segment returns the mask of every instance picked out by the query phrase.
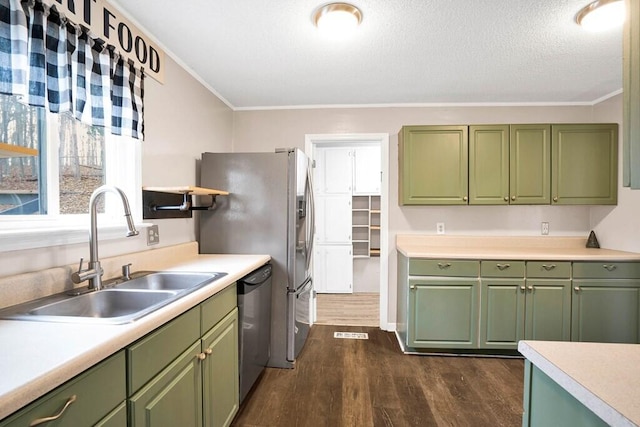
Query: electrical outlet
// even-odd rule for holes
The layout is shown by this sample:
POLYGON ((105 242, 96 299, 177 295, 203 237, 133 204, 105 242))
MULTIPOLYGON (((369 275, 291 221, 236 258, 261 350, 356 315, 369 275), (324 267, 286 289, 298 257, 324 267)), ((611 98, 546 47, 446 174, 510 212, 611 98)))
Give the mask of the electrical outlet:
POLYGON ((548 235, 549 233, 549 223, 547 222, 542 222, 541 225, 541 234, 544 235, 548 235))
POLYGON ((159 232, 158 225, 151 225, 147 230, 147 245, 149 246, 154 245, 159 243, 159 232))
POLYGON ((436 230, 437 234, 441 235, 445 234, 445 223, 444 223, 441 222, 436 224, 436 230))

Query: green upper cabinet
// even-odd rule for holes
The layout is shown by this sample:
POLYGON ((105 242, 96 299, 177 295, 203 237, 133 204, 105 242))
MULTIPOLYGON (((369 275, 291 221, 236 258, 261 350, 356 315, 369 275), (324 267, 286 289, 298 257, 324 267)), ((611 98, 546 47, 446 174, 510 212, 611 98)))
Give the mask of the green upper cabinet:
POLYGON ((618 175, 618 124, 563 124, 552 126, 552 204, 576 205, 581 204, 589 204, 612 205, 617 203, 618 175))
POLYGON ((468 126, 404 126, 399 134, 399 204, 404 205, 466 205, 468 200, 468 126))
POLYGON ((469 204, 488 205, 505 205, 509 203, 509 125, 476 125, 469 127, 469 204))
POLYGON ((510 125, 510 204, 550 204, 550 175, 551 153, 551 126, 543 124, 527 124, 523 125, 510 125))

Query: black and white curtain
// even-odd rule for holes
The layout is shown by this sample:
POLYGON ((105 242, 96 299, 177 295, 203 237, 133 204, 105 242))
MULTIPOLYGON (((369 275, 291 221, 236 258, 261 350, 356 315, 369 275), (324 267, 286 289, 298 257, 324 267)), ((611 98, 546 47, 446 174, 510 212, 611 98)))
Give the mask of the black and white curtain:
POLYGON ((99 40, 92 37, 85 28, 71 23, 53 7, 49 7, 40 0, 0 0, 0 93, 17 96, 21 101, 33 106, 44 107, 53 113, 71 112, 75 118, 90 125, 108 128, 112 134, 128 136, 143 140, 143 90, 144 74, 133 63, 99 40))

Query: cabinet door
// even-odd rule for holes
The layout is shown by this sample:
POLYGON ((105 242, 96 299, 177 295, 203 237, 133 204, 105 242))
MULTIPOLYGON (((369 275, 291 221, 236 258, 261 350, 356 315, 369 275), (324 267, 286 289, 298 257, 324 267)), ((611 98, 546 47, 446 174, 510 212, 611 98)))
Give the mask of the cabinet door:
POLYGON ((571 337, 572 341, 604 342, 619 343, 640 343, 640 318, 639 314, 640 306, 640 281, 636 280, 573 280, 571 337))
POLYGON ((399 135, 399 204, 404 205, 466 205, 468 200, 468 126, 409 126, 403 127, 399 135))
POLYGON ((380 194, 381 188, 381 150, 379 145, 374 146, 361 146, 355 147, 353 152, 354 156, 353 187, 353 195, 360 195, 380 194))
POLYGON ((351 245, 316 245, 314 253, 314 289, 319 293, 351 293, 353 280, 353 258, 351 245))
POLYGON ((316 243, 322 244, 325 243, 351 243, 352 221, 352 200, 351 196, 339 195, 341 196, 319 196, 316 200, 317 215, 316 228, 316 243))
POLYGON ((550 204, 551 148, 551 125, 535 124, 533 125, 510 125, 510 178, 509 182, 510 190, 510 204, 550 204))
POLYGON ((473 348, 477 346, 478 283, 477 279, 463 279, 433 278, 425 279, 409 278, 409 289, 408 332, 407 344, 409 347, 422 348, 473 348))
POLYGON ((492 205, 505 205, 509 203, 509 125, 484 125, 482 126, 470 126, 469 131, 469 204, 492 205))
POLYGON ((202 380, 201 363, 198 356, 201 352, 200 340, 198 340, 161 372, 129 399, 129 414, 132 427, 153 426, 153 427, 202 426, 202 380))
POLYGON ((119 406, 92 427, 121 427, 127 425, 127 409, 126 403, 124 400, 119 406))
POLYGON ((524 279, 481 279, 481 293, 481 318, 480 347, 498 349, 516 349, 518 341, 524 337, 525 292, 524 279))
POLYGON ((209 332, 202 339, 202 349, 206 357, 203 362, 203 397, 204 427, 225 427, 230 425, 239 408, 238 335, 238 325, 237 308, 231 312, 209 332))
POLYGON ((316 162, 314 178, 315 190, 319 195, 326 194, 337 194, 352 195, 352 176, 353 172, 351 148, 347 147, 318 147, 316 154, 316 162))
POLYGON ((526 283, 525 339, 531 340, 564 341, 570 341, 571 301, 570 280, 532 280, 528 279, 526 283))
POLYGON ((578 125, 552 125, 552 186, 553 204, 617 204, 618 175, 617 169, 618 155, 618 124, 582 124, 578 125))

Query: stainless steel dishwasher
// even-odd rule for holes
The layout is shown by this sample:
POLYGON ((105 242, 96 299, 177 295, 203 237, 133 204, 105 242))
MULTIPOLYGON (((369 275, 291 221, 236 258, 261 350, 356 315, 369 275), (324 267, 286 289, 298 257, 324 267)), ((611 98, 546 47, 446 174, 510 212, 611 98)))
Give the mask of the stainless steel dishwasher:
POLYGON ((272 268, 271 264, 267 264, 252 272, 238 281, 239 334, 240 402, 242 402, 266 366, 270 356, 271 314, 271 282, 272 268))

